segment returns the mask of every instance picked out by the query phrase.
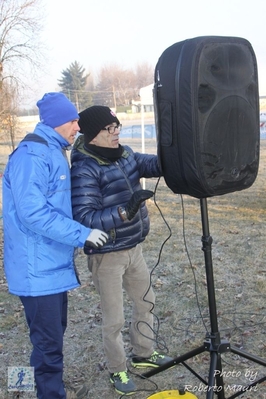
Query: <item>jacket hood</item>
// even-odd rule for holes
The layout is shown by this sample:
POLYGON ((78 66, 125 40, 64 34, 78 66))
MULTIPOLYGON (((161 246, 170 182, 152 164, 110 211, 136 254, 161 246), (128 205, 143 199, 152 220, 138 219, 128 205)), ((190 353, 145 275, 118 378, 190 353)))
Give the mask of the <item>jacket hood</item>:
POLYGON ((70 147, 70 146, 69 142, 52 128, 40 122, 35 126, 34 133, 37 134, 45 139, 49 145, 54 145, 57 147, 65 148, 70 147))

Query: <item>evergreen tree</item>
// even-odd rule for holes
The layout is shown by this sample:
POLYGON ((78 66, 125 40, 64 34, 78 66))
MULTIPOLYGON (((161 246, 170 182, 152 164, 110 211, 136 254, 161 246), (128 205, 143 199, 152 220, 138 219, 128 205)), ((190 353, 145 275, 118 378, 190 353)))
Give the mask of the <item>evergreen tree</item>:
POLYGON ((79 111, 80 111, 92 105, 92 97, 90 92, 86 91, 86 85, 89 74, 84 75, 85 70, 76 60, 66 69, 62 71, 62 78, 58 80, 58 84, 61 88, 63 93, 74 103, 79 111))

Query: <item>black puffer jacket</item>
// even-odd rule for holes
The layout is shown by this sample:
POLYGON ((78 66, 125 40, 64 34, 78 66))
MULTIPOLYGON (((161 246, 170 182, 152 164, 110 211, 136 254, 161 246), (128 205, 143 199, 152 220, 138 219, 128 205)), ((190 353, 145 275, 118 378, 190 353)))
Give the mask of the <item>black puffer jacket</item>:
POLYGON ((109 240, 101 249, 85 248, 86 254, 111 252, 131 248, 144 240, 148 233, 150 225, 147 207, 143 202, 138 212, 134 218, 130 221, 122 221, 118 213, 118 206, 125 206, 134 191, 141 190, 140 180, 143 176, 145 178, 158 177, 162 175, 157 160, 158 156, 138 153, 134 153, 130 147, 125 146, 121 157, 117 162, 112 162, 88 151, 83 148, 83 135, 80 135, 76 141, 71 156, 71 174, 73 215, 74 219, 87 226, 105 231, 109 234, 109 240))

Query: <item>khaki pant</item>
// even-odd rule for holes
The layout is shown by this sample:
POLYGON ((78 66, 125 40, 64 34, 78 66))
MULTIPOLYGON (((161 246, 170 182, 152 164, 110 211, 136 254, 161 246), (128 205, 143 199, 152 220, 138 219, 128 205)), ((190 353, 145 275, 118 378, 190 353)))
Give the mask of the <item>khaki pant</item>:
POLYGON ((92 278, 101 299, 102 319, 102 333, 104 350, 107 358, 107 365, 110 372, 113 373, 126 370, 126 356, 121 331, 124 325, 123 288, 133 302, 130 329, 130 342, 133 348, 133 353, 138 356, 149 357, 153 351, 153 316, 151 312, 154 306, 155 296, 150 283, 150 274, 142 254, 141 244, 131 249, 104 254, 97 254, 88 256, 88 263, 89 269, 92 273, 92 278))

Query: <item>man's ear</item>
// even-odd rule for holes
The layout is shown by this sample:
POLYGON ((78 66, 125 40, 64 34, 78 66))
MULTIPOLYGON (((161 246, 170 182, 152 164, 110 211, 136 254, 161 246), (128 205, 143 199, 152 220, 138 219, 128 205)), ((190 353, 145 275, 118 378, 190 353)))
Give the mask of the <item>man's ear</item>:
POLYGON ((97 145, 98 139, 98 138, 100 132, 88 143, 91 144, 97 145))

